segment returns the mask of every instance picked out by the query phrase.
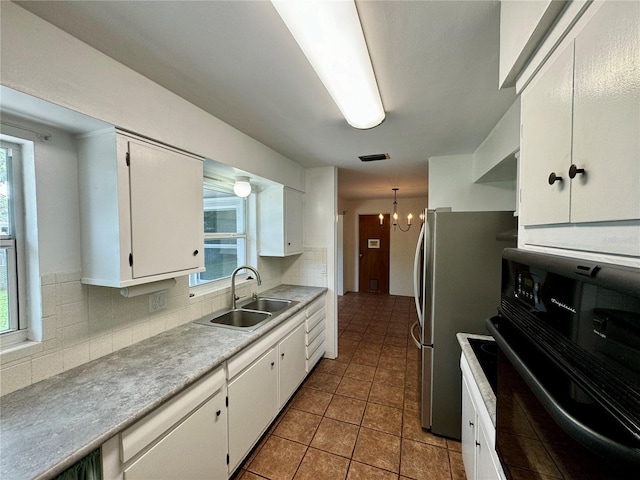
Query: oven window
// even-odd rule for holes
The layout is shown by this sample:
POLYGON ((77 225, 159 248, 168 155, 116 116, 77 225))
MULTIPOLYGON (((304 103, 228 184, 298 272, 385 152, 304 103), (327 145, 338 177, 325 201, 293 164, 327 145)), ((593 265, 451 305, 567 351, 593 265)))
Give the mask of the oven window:
MULTIPOLYGON (((505 354, 500 351, 498 365, 496 448, 507 478, 516 480, 556 478, 565 479, 615 479, 626 478, 638 468, 635 464, 638 458, 628 461, 612 460, 596 453, 566 433, 557 423, 511 363, 505 354)), ((527 367, 566 412, 600 434, 615 441, 631 447, 640 448, 639 442, 608 413, 586 393, 572 382, 542 351, 529 343, 527 339, 505 321, 500 324, 500 332, 527 367)))

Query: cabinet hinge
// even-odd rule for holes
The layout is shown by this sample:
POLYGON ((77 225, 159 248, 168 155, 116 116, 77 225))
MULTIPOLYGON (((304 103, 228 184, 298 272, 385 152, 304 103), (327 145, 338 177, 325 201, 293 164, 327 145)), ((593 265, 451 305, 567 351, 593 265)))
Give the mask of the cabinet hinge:
POLYGON ((130 166, 130 154, 128 151, 126 154, 126 165, 129 166, 130 166))
POLYGON ((129 264, 132 268, 133 264, 133 257, 131 253, 129 255, 129 264))
POLYGON ((226 456, 226 462, 228 466, 230 462, 230 458, 228 453, 226 456))

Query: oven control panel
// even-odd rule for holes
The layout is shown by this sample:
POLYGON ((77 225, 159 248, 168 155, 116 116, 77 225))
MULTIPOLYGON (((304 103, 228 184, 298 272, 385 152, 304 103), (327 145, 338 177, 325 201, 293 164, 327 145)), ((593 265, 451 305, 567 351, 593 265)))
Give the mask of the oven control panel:
POLYGON ((526 271, 517 271, 515 278, 515 289, 514 293, 516 297, 532 305, 539 303, 540 284, 536 282, 532 274, 526 271))

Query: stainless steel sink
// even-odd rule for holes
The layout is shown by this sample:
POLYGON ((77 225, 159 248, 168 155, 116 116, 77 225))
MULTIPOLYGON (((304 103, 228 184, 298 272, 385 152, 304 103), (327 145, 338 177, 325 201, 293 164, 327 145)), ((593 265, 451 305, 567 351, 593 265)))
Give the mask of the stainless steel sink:
POLYGON ((260 327, 265 323, 284 313, 288 309, 299 303, 298 301, 261 297, 249 301, 239 308, 231 309, 226 309, 219 311, 195 321, 194 323, 228 328, 247 331, 251 331, 260 327))
POLYGON ((252 330, 256 329, 271 318, 273 314, 263 311, 254 311, 242 309, 234 309, 213 317, 205 317, 195 322, 198 323, 208 325, 214 325, 245 330, 252 330))
POLYGON ((292 305, 293 302, 289 300, 276 299, 268 298, 258 298, 253 300, 248 303, 241 306, 242 309, 266 312, 274 313, 285 309, 292 305))

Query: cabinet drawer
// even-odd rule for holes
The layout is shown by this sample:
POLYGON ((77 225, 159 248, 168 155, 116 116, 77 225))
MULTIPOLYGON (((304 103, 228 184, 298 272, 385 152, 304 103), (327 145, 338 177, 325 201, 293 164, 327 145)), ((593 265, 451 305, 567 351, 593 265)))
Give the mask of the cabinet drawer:
POLYGON ((224 386, 225 382, 224 368, 219 368, 199 382, 147 415, 135 424, 122 432, 121 437, 121 459, 124 464, 153 442, 224 386))
POLYGON ((244 349, 233 357, 227 363, 227 370, 228 368, 227 378, 232 379, 265 352, 275 345, 290 332, 303 322, 304 318, 304 314, 300 312, 270 332, 250 346, 244 349))
POLYGON ((325 333, 323 330, 313 341, 311 344, 307 345, 306 350, 306 359, 310 359, 319 347, 320 345, 324 343, 325 337, 325 333))
POLYGON ((306 310, 306 314, 307 318, 308 318, 312 317, 315 313, 324 308, 325 304, 325 296, 323 295, 318 299, 314 301, 308 306, 306 310))
POLYGON ((312 331, 319 323, 323 323, 324 320, 326 315, 324 310, 319 310, 312 316, 306 320, 306 332, 308 333, 312 331))
POLYGON ((324 322, 320 322, 322 323, 315 324, 317 325, 310 331, 306 333, 306 341, 305 343, 307 346, 312 344, 313 342, 318 336, 319 335, 324 332, 325 328, 324 322))
POLYGON ((307 372, 311 371, 313 368, 323 356, 325 352, 326 348, 326 342, 322 342, 319 346, 307 361, 307 372))

